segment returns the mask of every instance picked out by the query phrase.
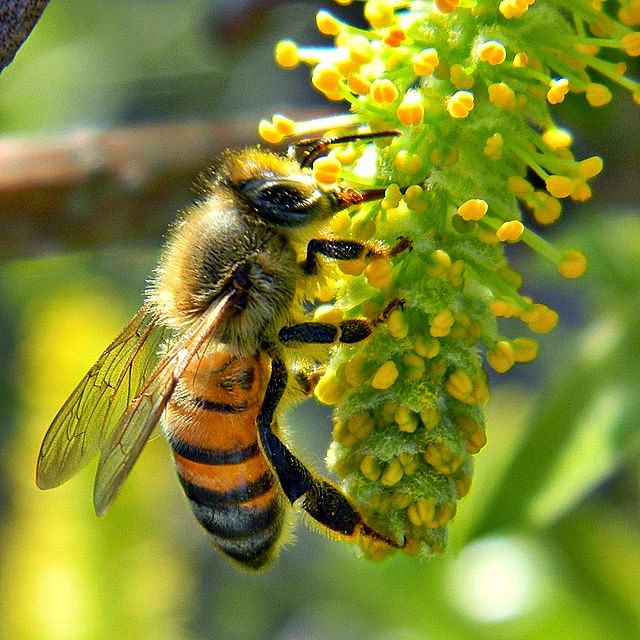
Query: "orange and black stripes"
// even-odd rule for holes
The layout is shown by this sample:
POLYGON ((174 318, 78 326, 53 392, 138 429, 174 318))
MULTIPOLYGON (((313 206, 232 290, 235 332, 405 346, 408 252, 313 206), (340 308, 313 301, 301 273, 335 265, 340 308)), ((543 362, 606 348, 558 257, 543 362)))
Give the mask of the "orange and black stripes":
POLYGON ((212 536, 217 546, 231 558, 257 569, 268 561, 280 536, 284 519, 284 506, 282 492, 258 444, 256 419, 263 400, 269 373, 269 359, 264 353, 242 358, 223 351, 201 356, 189 366, 168 406, 166 432, 173 451, 179 478, 197 519, 212 536))

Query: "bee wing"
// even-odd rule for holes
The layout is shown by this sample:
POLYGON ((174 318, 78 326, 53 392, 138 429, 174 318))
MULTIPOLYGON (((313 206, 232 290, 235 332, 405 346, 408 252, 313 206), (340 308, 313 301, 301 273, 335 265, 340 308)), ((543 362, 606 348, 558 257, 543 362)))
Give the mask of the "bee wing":
POLYGON ((211 336, 234 302, 233 291, 220 298, 208 308, 194 327, 171 348, 157 365, 138 394, 129 405, 106 441, 101 454, 94 486, 94 506, 97 514, 102 515, 108 508, 114 499, 167 405, 179 380, 191 360, 206 340, 211 336))
POLYGON ((44 438, 37 461, 36 482, 41 489, 53 488, 65 482, 85 465, 99 450, 109 433, 132 398, 137 395, 156 362, 159 345, 165 337, 167 330, 157 325, 155 318, 148 305, 144 305, 134 316, 104 352, 80 382, 55 417, 44 438))

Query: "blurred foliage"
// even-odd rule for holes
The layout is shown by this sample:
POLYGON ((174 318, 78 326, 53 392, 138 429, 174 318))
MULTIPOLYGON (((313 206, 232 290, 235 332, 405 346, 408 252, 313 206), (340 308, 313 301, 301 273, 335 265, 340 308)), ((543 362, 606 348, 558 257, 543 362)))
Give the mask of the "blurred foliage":
MULTIPOLYGON (((151 441, 111 512, 99 521, 91 510, 92 465, 62 488, 42 493, 34 487, 34 467, 39 443, 52 416, 83 373, 133 312, 157 257, 157 248, 101 249, 86 255, 47 256, 0 267, 0 392, 0 442, 4 449, 0 477, 0 637, 34 640, 88 640, 104 638, 205 639, 467 639, 635 639, 639 634, 640 534, 640 367, 640 255, 638 210, 622 215, 615 204, 637 202, 637 134, 637 110, 623 127, 626 104, 589 115, 572 113, 584 138, 594 129, 589 151, 603 151, 607 167, 588 217, 583 207, 568 214, 562 233, 591 258, 585 279, 569 284, 526 256, 517 256, 539 288, 534 295, 561 310, 562 325, 541 344, 540 356, 523 378, 511 374, 494 386, 488 413, 489 444, 478 457, 474 486, 452 526, 452 548, 444 559, 424 563, 399 556, 375 565, 354 557, 353 549, 300 526, 272 569, 257 576, 243 573, 214 553, 194 521, 171 468, 169 452, 161 437, 151 441)), ((312 95, 304 80, 298 85, 271 62, 271 46, 284 35, 293 37, 313 24, 312 6, 290 3, 272 8, 234 40, 232 16, 251 3, 145 1, 87 2, 52 2, 30 39, 0 79, 0 126, 5 131, 53 131, 81 125, 173 117, 231 117, 243 112, 255 118, 288 103, 300 105, 312 95), (282 32, 283 16, 299 10, 299 18, 282 32)), ((302 456, 320 469, 330 434, 329 416, 312 404, 291 412, 291 435, 302 456)))

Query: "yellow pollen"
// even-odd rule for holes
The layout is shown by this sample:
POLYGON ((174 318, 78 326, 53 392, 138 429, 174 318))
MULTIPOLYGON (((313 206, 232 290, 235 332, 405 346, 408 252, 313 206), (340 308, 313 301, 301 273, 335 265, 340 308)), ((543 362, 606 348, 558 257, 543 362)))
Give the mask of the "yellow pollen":
POLYGON ((538 350, 538 343, 534 340, 529 338, 519 337, 513 340, 512 343, 514 358, 516 362, 527 362, 532 360, 537 356, 538 350))
POLYGON ((592 178, 598 175, 603 170, 603 160, 598 156, 592 156, 579 162, 578 171, 581 178, 586 179, 592 178))
POLYGON ((457 213, 463 220, 470 221, 477 221, 483 218, 488 210, 488 205, 486 201, 481 199, 469 199, 457 208, 457 213))
POLYGON ((401 123, 406 126, 412 126, 420 124, 423 120, 424 116, 424 109, 422 96, 420 92, 416 91, 407 92, 407 93, 396 109, 396 114, 401 123))
POLYGON ((558 321, 558 313, 542 304, 533 304, 520 314, 521 319, 528 325, 531 330, 540 333, 546 333, 554 329, 558 321))
POLYGON ((552 79, 549 84, 549 88, 547 92, 547 101, 551 104, 558 104, 564 101, 564 99, 569 90, 569 81, 565 78, 561 78, 559 79, 552 79))
POLYGON ((524 231, 524 225, 518 220, 512 220, 503 223, 496 231, 496 235, 500 241, 514 243, 519 241, 524 231))
POLYGON ((508 318, 518 314, 518 308, 512 303, 504 300, 498 299, 492 299, 489 304, 490 309, 493 314, 497 317, 503 317, 508 318))
POLYGON ((318 382, 314 390, 315 397, 322 403, 328 405, 334 405, 338 403, 344 394, 346 389, 346 385, 337 380, 336 376, 333 374, 325 374, 318 382))
POLYGON ((342 30, 342 23, 338 20, 330 13, 324 10, 320 10, 316 16, 316 24, 319 31, 325 35, 335 36, 342 30))
POLYGON ((328 156, 324 156, 314 160, 312 172, 314 181, 321 185, 332 185, 336 183, 342 167, 341 162, 334 157, 328 156))
POLYGON ((454 317, 452 312, 448 309, 444 309, 435 316, 431 322, 430 331, 431 336, 436 337, 445 337, 449 334, 454 323, 454 317))
POLYGON ((565 277, 570 279, 581 277, 585 272, 587 265, 586 257, 578 251, 574 250, 567 250, 564 253, 558 265, 558 271, 565 277))
POLYGON ((413 350, 421 357, 431 359, 437 356, 440 351, 440 344, 438 340, 432 337, 428 338, 418 334, 413 340, 413 350))
POLYGON ((510 176, 507 181, 507 187, 512 194, 518 198, 522 198, 531 194, 534 192, 534 188, 526 179, 519 176, 510 176))
POLYGON ((534 3, 523 0, 501 0, 499 7, 500 12, 506 19, 519 18, 528 10, 530 4, 534 3))
POLYGON ((561 215, 562 207, 559 201, 554 197, 542 191, 539 191, 534 194, 535 200, 533 203, 533 211, 534 217, 538 223, 545 225, 553 224, 561 215))
POLYGON ((380 481, 381 484, 388 487, 397 484, 402 478, 404 474, 403 468, 399 460, 393 459, 389 464, 381 476, 380 481))
POLYGON ((341 76, 334 64, 327 63, 320 63, 314 67, 312 74, 311 81, 314 87, 326 94, 334 94, 338 89, 341 76))
POLYGON ((433 430, 438 424, 440 420, 440 416, 438 411, 436 407, 431 405, 423 407, 420 411, 420 418, 423 424, 428 431, 433 430))
POLYGON ((506 51, 504 45, 497 41, 487 41, 478 46, 477 53, 480 61, 486 62, 493 66, 501 64, 506 60, 506 51))
POLYGON ((434 3, 439 11, 446 14, 451 13, 455 11, 459 4, 460 0, 434 0, 434 3))
MULTIPOLYGON (((626 35, 622 37, 622 43, 626 54, 631 57, 636 57, 640 56, 640 32, 633 32, 626 35)), ((640 15, 640 3, 638 3, 638 11, 640 15)))
POLYGON ((278 132, 284 136, 292 136, 295 132, 295 122, 291 119, 283 115, 279 114, 274 114, 272 117, 272 122, 274 127, 278 132))
POLYGON ((501 82, 490 85, 488 89, 489 100, 495 105, 500 108, 507 109, 514 108, 516 105, 516 97, 514 91, 505 82, 501 82))
POLYGON ((606 105, 611 101, 612 97, 611 91, 604 85, 597 83, 589 83, 586 88, 586 98, 589 104, 594 107, 598 107, 606 105))
POLYGON ((541 136, 543 141, 552 149, 561 149, 570 147, 573 141, 571 134, 566 130, 558 128, 552 128, 546 130, 541 136))
POLYGON ((510 369, 515 362, 515 358, 512 345, 507 340, 499 340, 487 354, 487 361, 494 370, 499 373, 504 373, 510 369))
POLYGON ((486 139, 483 153, 489 158, 494 161, 501 160, 504 144, 503 136, 499 133, 495 133, 486 139))
POLYGON ((298 46, 293 42, 289 40, 284 40, 277 43, 275 50, 275 61, 281 66, 285 68, 291 68, 296 67, 300 60, 298 46))
POLYGON ((446 108, 450 116, 457 119, 466 118, 474 107, 474 97, 471 92, 462 90, 464 91, 458 91, 451 96, 447 101, 446 108))
POLYGON ((427 76, 432 75, 435 69, 439 64, 439 58, 437 50, 434 48, 428 48, 423 50, 411 58, 412 66, 415 74, 419 76, 427 76))
POLYGON ((393 81, 386 79, 377 79, 372 82, 369 93, 374 102, 381 104, 391 104, 398 98, 399 92, 393 81))
POLYGON ((365 77, 358 73, 352 73, 348 75, 347 80, 348 85, 352 92, 358 95, 367 95, 370 90, 371 84, 365 77))
POLYGON ((524 68, 528 66, 529 62, 528 55, 524 52, 519 52, 514 56, 513 63, 514 68, 524 68))
POLYGON ((264 119, 259 122, 258 128, 258 132, 260 137, 271 144, 276 144, 280 143, 283 139, 283 134, 279 132, 273 124, 273 123, 265 119, 264 119))
POLYGON ((380 366, 374 375, 370 385, 374 388, 381 390, 387 389, 393 385, 399 376, 398 370, 395 364, 392 360, 388 360, 380 366))
POLYGON ((379 29, 391 26, 395 21, 395 15, 393 6, 390 2, 383 0, 369 0, 364 7, 364 16, 368 23, 375 29, 379 29))
POLYGON ((362 458, 360 465, 360 470, 363 475, 370 481, 375 482, 380 478, 382 472, 381 467, 378 461, 371 455, 367 454, 362 458))
POLYGON ((408 335, 409 327, 406 320, 405 315, 400 309, 395 309, 389 316, 387 320, 387 326, 390 334, 397 339, 403 339, 408 335))
POLYGON ((570 196, 574 189, 575 185, 574 180, 568 176, 556 175, 551 175, 546 178, 545 183, 547 191, 556 198, 564 198, 570 196))

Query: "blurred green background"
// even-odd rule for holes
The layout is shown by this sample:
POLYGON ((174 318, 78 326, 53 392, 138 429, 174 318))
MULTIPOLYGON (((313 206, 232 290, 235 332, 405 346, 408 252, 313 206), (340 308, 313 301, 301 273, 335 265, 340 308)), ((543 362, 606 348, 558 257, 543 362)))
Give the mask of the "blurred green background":
MULTIPOLYGON (((0 264, 0 442, 4 453, 0 461, 0 639, 49 640, 120 638, 193 640, 222 639, 445 640, 463 638, 522 639, 633 639, 640 635, 640 365, 640 176, 639 111, 627 95, 618 95, 614 103, 595 111, 576 99, 557 109, 559 119, 576 133, 576 151, 582 157, 598 152, 605 158, 605 171, 595 183, 593 201, 567 210, 561 225, 545 237, 585 251, 591 260, 588 275, 579 282, 565 282, 537 257, 514 251, 514 262, 525 275, 527 291, 562 314, 559 329, 542 339, 539 359, 504 376, 494 376, 492 397, 487 409, 489 444, 477 457, 475 482, 451 527, 451 546, 445 558, 427 561, 396 557, 375 565, 356 557, 351 546, 333 542, 301 525, 272 568, 259 576, 240 572, 213 551, 193 520, 172 469, 167 445, 159 437, 150 442, 111 512, 99 520, 90 507, 93 464, 57 491, 39 492, 34 485, 35 458, 45 429, 74 385, 139 305, 162 238, 145 230, 163 226, 189 199, 189 175, 178 194, 144 215, 141 234, 115 225, 105 243, 92 237, 91 196, 68 194, 67 235, 44 242, 40 236, 0 264)), ((303 42, 320 42, 313 30, 315 3, 130 0, 53 0, 33 34, 0 79, 0 131, 3 138, 47 138, 87 128, 108 130, 133 124, 183 122, 248 123, 238 143, 252 142, 257 121, 275 112, 326 111, 309 86, 305 69, 285 73, 272 62, 273 43, 286 36, 303 42)), ((290 426, 296 449, 319 470, 330 435, 329 415, 322 408, 309 404, 292 412, 290 426)), ((4 239, 25 232, 18 207, 0 212, 4 239)), ((328 7, 354 21, 361 7, 328 7)), ((0 156, 0 171, 12 162, 0 156)))

